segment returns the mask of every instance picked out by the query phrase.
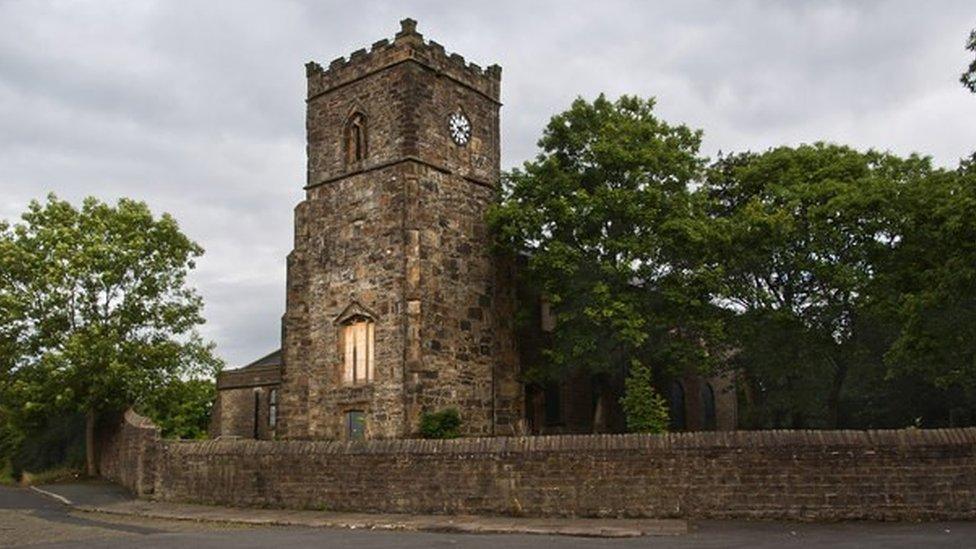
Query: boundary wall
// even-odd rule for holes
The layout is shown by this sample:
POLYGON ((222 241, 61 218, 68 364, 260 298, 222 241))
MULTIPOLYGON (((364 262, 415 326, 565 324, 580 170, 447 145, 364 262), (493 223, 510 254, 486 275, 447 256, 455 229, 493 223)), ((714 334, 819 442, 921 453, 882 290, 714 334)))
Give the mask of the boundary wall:
POLYGON ((660 435, 601 435, 475 438, 448 440, 378 440, 354 442, 223 440, 193 442, 162 440, 154 424, 129 411, 103 438, 100 459, 102 474, 142 496, 160 500, 239 506, 298 508, 337 511, 430 514, 477 514, 534 516, 736 518, 814 520, 866 519, 887 520, 976 519, 976 428, 920 430, 838 431, 753 431, 681 433, 660 435))

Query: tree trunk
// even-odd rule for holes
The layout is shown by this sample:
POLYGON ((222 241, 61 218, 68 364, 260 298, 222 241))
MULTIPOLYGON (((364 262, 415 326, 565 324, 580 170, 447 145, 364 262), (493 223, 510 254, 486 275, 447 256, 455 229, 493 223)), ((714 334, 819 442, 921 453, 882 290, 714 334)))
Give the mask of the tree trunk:
POLYGON ((89 477, 94 477, 98 475, 95 446, 95 430, 96 414, 94 409, 89 409, 86 413, 85 436, 86 458, 86 472, 89 477))

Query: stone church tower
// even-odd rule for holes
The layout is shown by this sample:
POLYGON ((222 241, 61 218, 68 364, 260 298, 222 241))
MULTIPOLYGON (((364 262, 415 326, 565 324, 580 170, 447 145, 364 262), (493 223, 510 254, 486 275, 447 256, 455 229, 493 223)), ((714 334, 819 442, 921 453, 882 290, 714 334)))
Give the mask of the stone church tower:
POLYGON ((416 436, 421 414, 455 407, 460 413, 464 435, 512 435, 523 415, 523 390, 516 378, 518 362, 514 338, 514 302, 511 263, 493 255, 484 213, 498 196, 500 151, 499 102, 501 68, 496 65, 483 69, 431 41, 426 43, 413 20, 405 19, 393 42, 382 40, 324 68, 315 63, 307 64, 307 195, 295 210, 294 251, 288 256, 287 303, 283 323, 283 351, 276 438, 301 439, 391 438, 416 436))

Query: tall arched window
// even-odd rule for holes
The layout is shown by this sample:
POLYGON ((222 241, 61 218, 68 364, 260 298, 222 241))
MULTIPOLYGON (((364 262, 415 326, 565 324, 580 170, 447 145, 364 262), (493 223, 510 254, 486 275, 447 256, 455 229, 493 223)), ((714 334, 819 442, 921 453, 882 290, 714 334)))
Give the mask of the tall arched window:
POLYGON ((714 390, 710 383, 704 383, 701 387, 701 396, 703 411, 704 430, 715 430, 717 426, 716 410, 714 390))
POLYGON ((671 431, 681 431, 686 429, 685 400, 685 391, 682 383, 678 381, 674 381, 671 385, 670 397, 669 401, 670 405, 670 427, 671 431))
POLYGON ((276 427, 278 403, 277 402, 277 397, 278 389, 271 389, 269 393, 269 397, 268 402, 269 402, 268 425, 270 429, 274 429, 276 427))
POLYGON ((347 163, 353 163, 365 159, 368 153, 366 118, 364 114, 360 112, 355 112, 350 117, 346 125, 345 133, 346 151, 347 163))
POLYGON ((254 397, 253 418, 253 429, 252 438, 259 439, 260 437, 259 421, 260 415, 260 389, 255 388, 253 393, 254 397))
POLYGON ((342 344, 344 352, 342 383, 349 385, 367 383, 373 379, 374 361, 374 322, 369 318, 357 316, 349 319, 342 326, 342 344))
POLYGON ((545 416, 545 424, 548 426, 556 426, 562 424, 561 387, 559 383, 551 382, 545 386, 544 394, 545 416))

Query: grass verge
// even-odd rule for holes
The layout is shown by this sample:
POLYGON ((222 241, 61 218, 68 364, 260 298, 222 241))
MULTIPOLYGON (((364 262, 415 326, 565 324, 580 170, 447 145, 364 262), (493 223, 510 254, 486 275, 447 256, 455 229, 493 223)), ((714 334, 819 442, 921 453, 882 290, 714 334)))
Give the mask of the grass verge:
POLYGON ((81 480, 87 478, 81 469, 70 467, 62 467, 34 473, 23 471, 20 483, 24 485, 34 485, 49 484, 63 482, 69 482, 81 480))
POLYGON ((2 467, 0 467, 0 485, 6 485, 8 486, 17 484, 17 480, 13 477, 13 470, 12 466, 9 461, 2 462, 2 467))

